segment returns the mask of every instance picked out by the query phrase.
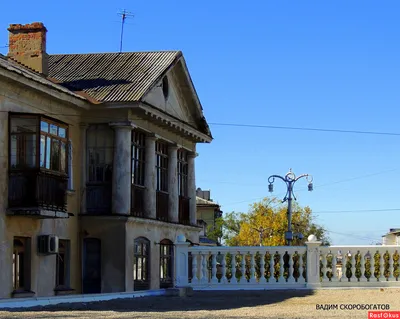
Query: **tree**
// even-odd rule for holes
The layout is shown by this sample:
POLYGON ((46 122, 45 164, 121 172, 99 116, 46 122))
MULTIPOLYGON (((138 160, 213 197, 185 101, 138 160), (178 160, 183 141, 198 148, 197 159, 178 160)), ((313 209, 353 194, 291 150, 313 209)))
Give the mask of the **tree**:
MULTIPOLYGON (((287 230, 287 205, 281 203, 276 199, 266 198, 260 202, 257 202, 251 205, 250 210, 247 214, 234 212, 228 213, 221 220, 223 232, 222 237, 225 245, 232 246, 255 246, 260 245, 260 240, 263 246, 271 246, 286 245, 284 235, 287 230)), ((305 237, 302 239, 294 239, 293 245, 304 245, 309 235, 313 234, 321 241, 323 245, 329 245, 329 239, 326 234, 326 230, 318 224, 314 223, 311 209, 308 207, 301 207, 295 202, 292 207, 292 230, 296 233, 300 233, 305 237)))

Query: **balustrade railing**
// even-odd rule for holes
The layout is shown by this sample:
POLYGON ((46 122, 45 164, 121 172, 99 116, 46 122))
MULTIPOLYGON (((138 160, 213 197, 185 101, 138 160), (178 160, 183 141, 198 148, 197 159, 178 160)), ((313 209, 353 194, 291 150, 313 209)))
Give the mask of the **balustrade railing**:
POLYGON ((176 286, 190 286, 196 289, 214 289, 218 290, 233 289, 306 288, 316 289, 323 287, 400 287, 399 272, 400 274, 399 257, 400 246, 321 246, 320 242, 311 239, 305 246, 235 247, 225 247, 189 246, 184 236, 179 236, 175 243, 176 251, 176 286))
POLYGON ((31 171, 28 170, 24 171, 10 171, 9 176, 9 185, 8 204, 10 208, 41 208, 53 211, 59 211, 66 212, 67 208, 67 199, 66 194, 68 183, 68 177, 64 175, 59 175, 41 171, 33 170, 31 171))

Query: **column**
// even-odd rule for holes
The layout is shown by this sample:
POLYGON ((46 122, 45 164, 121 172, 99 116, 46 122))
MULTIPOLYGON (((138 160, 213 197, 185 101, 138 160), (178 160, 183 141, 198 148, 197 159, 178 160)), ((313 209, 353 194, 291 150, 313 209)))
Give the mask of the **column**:
POLYGON ((197 225, 196 206, 196 191, 195 170, 195 158, 198 154, 194 152, 192 152, 188 154, 188 195, 190 198, 190 208, 189 206, 190 223, 193 225, 197 225))
POLYGON ((80 203, 80 213, 85 215, 86 211, 86 200, 87 194, 86 190, 87 176, 87 142, 86 144, 87 136, 87 131, 88 125, 84 123, 80 123, 80 143, 81 143, 80 147, 81 163, 80 178, 81 178, 80 182, 80 186, 81 188, 79 194, 81 194, 80 203))
POLYGON ((123 122, 117 122, 108 124, 114 129, 114 147, 113 166, 112 189, 112 213, 117 214, 128 215, 130 214, 131 194, 131 133, 133 126, 130 121, 125 121, 123 122))
POLYGON ((169 201, 168 210, 169 220, 173 222, 179 222, 179 205, 178 182, 178 145, 170 145, 168 148, 168 175, 169 183, 168 187, 169 197, 169 201))
POLYGON ((153 134, 146 136, 145 147, 145 200, 145 216, 152 218, 156 218, 156 165, 156 155, 155 150, 156 136, 153 134))

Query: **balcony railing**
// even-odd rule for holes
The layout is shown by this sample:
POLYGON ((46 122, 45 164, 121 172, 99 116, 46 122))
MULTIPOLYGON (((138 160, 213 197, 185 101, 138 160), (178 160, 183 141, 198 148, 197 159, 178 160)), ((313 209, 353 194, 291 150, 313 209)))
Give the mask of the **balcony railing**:
POLYGON ((41 171, 34 170, 32 171, 11 171, 9 174, 9 191, 8 200, 9 208, 40 208, 52 211, 66 212, 67 208, 67 199, 66 194, 68 183, 68 177, 49 173, 41 171))
POLYGON ((111 210, 112 188, 111 183, 102 183, 100 184, 87 184, 86 189, 86 210, 88 214, 111 214, 111 210))
POLYGON ((132 216, 141 217, 145 217, 144 206, 144 198, 145 190, 144 186, 132 185, 131 190, 131 214, 132 216))
POLYGON ((165 192, 159 191, 157 191, 156 204, 156 218, 159 220, 167 222, 169 221, 168 212, 169 198, 169 194, 165 192))
POLYGON ((179 196, 179 223, 187 225, 191 224, 190 223, 190 199, 189 197, 179 196))

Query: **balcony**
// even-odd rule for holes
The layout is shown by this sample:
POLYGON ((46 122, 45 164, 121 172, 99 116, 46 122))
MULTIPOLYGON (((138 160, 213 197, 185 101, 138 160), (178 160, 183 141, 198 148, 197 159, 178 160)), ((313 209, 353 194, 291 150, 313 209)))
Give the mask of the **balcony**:
POLYGON ((68 218, 67 207, 67 195, 68 177, 64 175, 58 175, 42 171, 34 170, 23 170, 21 171, 10 171, 9 176, 8 199, 9 215, 29 216, 43 218, 68 218))
POLYGON ((168 212, 169 198, 169 194, 165 192, 159 191, 157 191, 156 202, 156 219, 162 221, 167 222, 169 221, 168 212))
POLYGON ((190 199, 189 197, 179 196, 179 223, 182 224, 186 225, 190 225, 190 199))
POLYGON ((112 187, 111 183, 92 183, 86 185, 86 210, 87 214, 96 215, 106 215, 111 214, 112 187))
POLYGON ((144 205, 144 201, 145 187, 137 185, 132 185, 131 190, 131 215, 137 217, 147 217, 145 216, 144 205))

